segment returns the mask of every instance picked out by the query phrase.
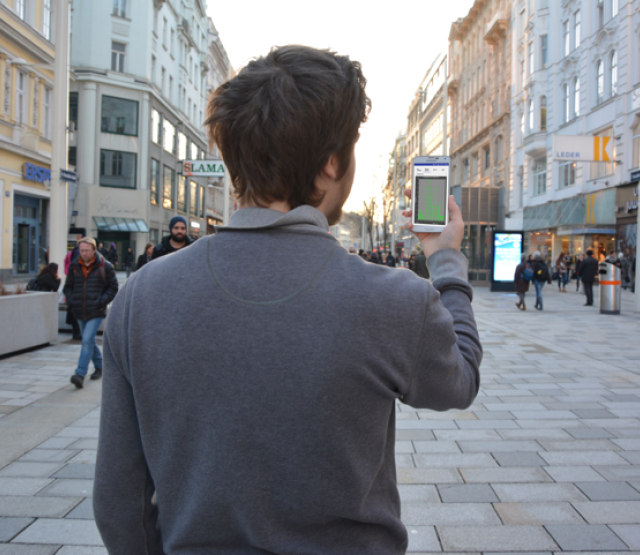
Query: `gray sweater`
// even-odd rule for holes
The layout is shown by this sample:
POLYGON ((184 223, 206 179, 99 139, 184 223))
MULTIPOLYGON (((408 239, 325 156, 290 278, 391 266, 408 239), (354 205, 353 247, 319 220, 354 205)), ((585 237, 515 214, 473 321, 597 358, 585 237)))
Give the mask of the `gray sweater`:
POLYGON ((94 493, 95 519, 109 554, 189 554, 385 555, 405 553, 408 535, 401 521, 394 460, 396 398, 414 407, 438 410, 469 407, 478 392, 482 352, 471 306, 472 290, 466 279, 466 258, 456 250, 441 250, 428 259, 434 285, 409 271, 371 264, 349 253, 328 233, 327 220, 320 211, 305 205, 285 214, 267 209, 247 208, 234 213, 229 226, 185 249, 147 264, 130 278, 113 303, 105 332, 103 398, 94 493))

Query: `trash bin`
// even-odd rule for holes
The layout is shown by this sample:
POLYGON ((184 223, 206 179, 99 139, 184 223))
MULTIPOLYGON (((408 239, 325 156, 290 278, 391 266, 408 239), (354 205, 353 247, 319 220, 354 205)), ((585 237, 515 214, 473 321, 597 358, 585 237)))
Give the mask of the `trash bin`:
POLYGON ((599 280, 600 314, 620 314, 621 302, 621 270, 613 264, 606 262, 599 263, 599 280))

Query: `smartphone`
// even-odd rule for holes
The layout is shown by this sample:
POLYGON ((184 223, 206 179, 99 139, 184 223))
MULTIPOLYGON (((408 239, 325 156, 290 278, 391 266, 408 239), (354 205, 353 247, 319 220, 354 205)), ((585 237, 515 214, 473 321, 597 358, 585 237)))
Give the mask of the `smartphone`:
POLYGON ((448 222, 449 216, 448 210, 450 158, 445 156, 437 157, 415 157, 412 162, 412 223, 414 232, 442 232, 448 222))

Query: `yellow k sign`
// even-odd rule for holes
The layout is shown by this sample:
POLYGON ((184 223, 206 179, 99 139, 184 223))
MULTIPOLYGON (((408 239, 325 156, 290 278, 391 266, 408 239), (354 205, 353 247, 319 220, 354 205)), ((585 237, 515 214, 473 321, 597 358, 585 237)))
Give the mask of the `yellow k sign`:
POLYGON ((610 162, 611 160, 606 150, 607 146, 611 139, 611 137, 603 136, 605 137, 593 136, 594 142, 594 161, 610 162))

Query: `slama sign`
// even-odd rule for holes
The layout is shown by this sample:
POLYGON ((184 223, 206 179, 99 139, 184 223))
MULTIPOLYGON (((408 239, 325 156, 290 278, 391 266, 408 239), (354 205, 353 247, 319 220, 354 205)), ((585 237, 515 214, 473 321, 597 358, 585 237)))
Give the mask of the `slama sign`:
POLYGON ((563 160, 593 162, 609 162, 613 161, 613 144, 611 137, 603 136, 579 136, 553 135, 553 159, 558 160, 563 160))
POLYGON ((224 177, 226 173, 226 169, 224 163, 220 160, 185 160, 183 163, 183 175, 191 177, 224 177))

